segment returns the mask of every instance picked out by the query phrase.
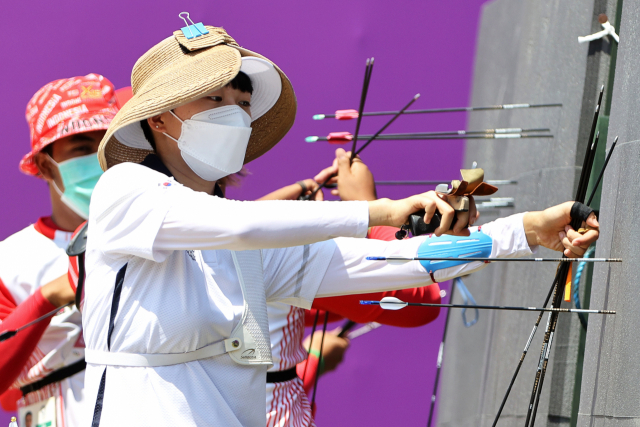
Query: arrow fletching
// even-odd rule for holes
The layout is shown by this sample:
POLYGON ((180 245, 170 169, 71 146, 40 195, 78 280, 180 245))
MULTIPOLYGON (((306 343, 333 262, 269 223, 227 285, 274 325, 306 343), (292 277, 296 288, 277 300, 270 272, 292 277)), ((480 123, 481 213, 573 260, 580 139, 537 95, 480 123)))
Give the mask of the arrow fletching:
POLYGON ((399 310, 406 307, 408 303, 400 300, 400 299, 393 297, 384 297, 380 302, 379 306, 383 309, 388 310, 399 310))
POLYGON ((352 109, 349 109, 345 110, 337 110, 335 113, 335 118, 338 120, 348 120, 357 119, 359 115, 357 110, 352 109))

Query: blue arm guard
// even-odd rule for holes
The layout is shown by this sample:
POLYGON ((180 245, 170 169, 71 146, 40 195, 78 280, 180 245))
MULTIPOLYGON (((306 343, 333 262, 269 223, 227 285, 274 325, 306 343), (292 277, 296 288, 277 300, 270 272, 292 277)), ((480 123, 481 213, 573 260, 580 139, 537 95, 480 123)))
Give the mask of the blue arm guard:
POLYGON ((418 248, 417 257, 444 257, 461 258, 460 262, 456 260, 436 261, 419 261, 427 271, 435 271, 451 267, 470 262, 462 259, 466 257, 490 257, 493 243, 492 238, 480 231, 475 231, 469 236, 461 236, 443 235, 439 237, 434 236, 425 240, 418 248))

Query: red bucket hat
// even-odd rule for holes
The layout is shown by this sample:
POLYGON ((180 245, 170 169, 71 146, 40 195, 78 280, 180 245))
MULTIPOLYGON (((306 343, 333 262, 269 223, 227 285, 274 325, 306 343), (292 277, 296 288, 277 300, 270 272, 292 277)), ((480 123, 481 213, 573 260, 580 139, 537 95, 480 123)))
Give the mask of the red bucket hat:
POLYGON ((34 156, 49 144, 61 138, 80 133, 99 130, 106 130, 121 105, 128 100, 126 88, 119 90, 117 95, 112 83, 103 76, 96 74, 57 80, 45 85, 32 97, 27 106, 25 115, 30 129, 31 143, 31 152, 24 156, 20 163, 20 170, 26 174, 35 175, 40 174, 34 162, 34 156))

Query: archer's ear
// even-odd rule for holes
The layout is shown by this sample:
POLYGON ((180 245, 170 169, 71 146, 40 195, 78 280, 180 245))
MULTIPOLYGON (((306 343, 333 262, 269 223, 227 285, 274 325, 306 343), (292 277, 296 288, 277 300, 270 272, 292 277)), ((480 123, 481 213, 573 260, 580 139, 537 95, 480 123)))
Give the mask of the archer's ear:
POLYGON ((167 131, 164 118, 164 115, 169 113, 162 113, 164 114, 157 115, 147 119, 147 123, 148 123, 152 131, 163 133, 167 131))
POLYGON ((41 175, 45 180, 50 181, 54 180, 58 173, 56 166, 53 163, 51 158, 45 153, 39 151, 34 157, 34 162, 38 169, 41 175))

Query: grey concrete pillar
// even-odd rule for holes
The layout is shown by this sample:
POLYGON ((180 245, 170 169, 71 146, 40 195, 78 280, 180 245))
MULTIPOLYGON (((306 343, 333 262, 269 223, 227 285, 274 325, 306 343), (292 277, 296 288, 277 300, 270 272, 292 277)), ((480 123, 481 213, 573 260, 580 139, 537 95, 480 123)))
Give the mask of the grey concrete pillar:
POLYGON ((578 422, 578 426, 640 426, 640 304, 639 271, 635 260, 640 254, 640 241, 637 226, 638 209, 640 205, 640 142, 640 57, 638 46, 640 39, 640 2, 625 0, 623 5, 621 27, 621 41, 619 48, 609 130, 610 144, 613 136, 619 135, 619 140, 605 175, 600 216, 602 227, 601 238, 597 247, 596 256, 613 256, 625 258, 623 265, 595 267, 591 299, 591 307, 607 307, 618 310, 615 317, 598 318, 593 316, 589 318, 578 422))
MULTIPOLYGON (((554 139, 472 140, 467 142, 465 168, 475 161, 486 170, 485 179, 516 179, 519 185, 501 188, 497 196, 512 196, 516 198, 515 208, 483 213, 483 221, 524 211, 537 210, 572 199, 580 172, 598 87, 607 81, 609 61, 606 43, 578 44, 576 37, 598 31, 597 14, 606 11, 606 1, 583 0, 542 2, 537 0, 497 0, 484 5, 476 57, 471 105, 562 102, 563 108, 508 110, 470 113, 467 130, 502 127, 551 128, 554 139)), ((442 384, 439 397, 439 425, 461 427, 491 425, 537 316, 536 313, 490 312, 484 311, 477 325, 465 329, 458 311, 452 314, 445 351, 442 384)), ((570 425, 574 404, 581 327, 577 317, 561 314, 535 425, 570 425)), ((479 304, 541 305, 551 286, 557 266, 536 264, 495 264, 464 280, 479 304)), ((500 426, 523 425, 530 397, 547 317, 545 315, 501 417, 500 426)), ((540 249, 539 255, 553 255, 550 251, 540 249)))

